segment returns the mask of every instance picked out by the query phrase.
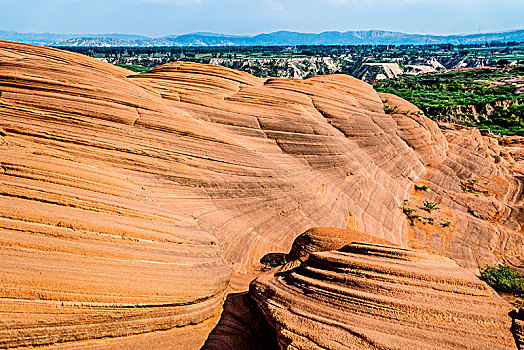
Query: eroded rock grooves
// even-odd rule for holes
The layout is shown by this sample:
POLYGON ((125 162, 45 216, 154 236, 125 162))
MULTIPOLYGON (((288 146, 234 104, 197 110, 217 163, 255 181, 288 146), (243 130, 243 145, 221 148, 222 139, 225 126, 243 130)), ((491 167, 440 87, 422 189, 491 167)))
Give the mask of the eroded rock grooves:
POLYGON ((251 291, 266 316, 277 330, 279 345, 284 349, 453 349, 459 348, 482 349, 517 349, 510 330, 512 324, 507 312, 512 308, 471 273, 459 267, 449 259, 424 252, 393 247, 364 244, 351 244, 338 251, 312 253, 307 260, 296 269, 286 272, 261 276, 252 283, 251 291))
POLYGON ((0 41, 0 284, 0 347, 33 346, 61 343, 65 346, 93 347, 108 344, 113 348, 156 344, 160 347, 176 340, 190 350, 202 346, 220 315, 226 293, 246 290, 250 281, 261 273, 259 259, 269 252, 288 252, 295 237, 311 227, 350 228, 403 247, 415 246, 451 257, 474 272, 483 263, 505 260, 516 266, 522 266, 523 244, 521 229, 522 184, 513 174, 511 158, 491 141, 468 129, 443 130, 411 107, 393 114, 385 113, 383 99, 367 84, 344 75, 313 77, 305 80, 261 79, 222 67, 185 63, 169 64, 140 75, 83 56, 54 49, 0 41), (400 207, 407 198, 417 205, 424 199, 440 202, 440 215, 449 215, 450 230, 419 223, 411 228, 400 207), (461 192, 461 182, 482 177, 488 184, 490 196, 461 192), (413 192, 413 183, 426 180, 430 190, 422 194, 413 192), (467 209, 477 210, 475 217, 467 209))

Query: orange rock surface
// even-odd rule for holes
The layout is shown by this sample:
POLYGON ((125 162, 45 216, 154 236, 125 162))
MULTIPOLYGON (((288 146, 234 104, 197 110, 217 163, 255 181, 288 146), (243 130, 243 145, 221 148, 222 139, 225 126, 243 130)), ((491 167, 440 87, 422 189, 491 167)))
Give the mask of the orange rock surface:
MULTIPOLYGON (((419 215, 409 226, 409 246, 428 250, 451 257, 462 266, 475 272, 486 264, 492 265, 503 259, 524 274, 524 215, 523 176, 517 171, 523 164, 522 160, 516 161, 505 148, 500 146, 496 138, 482 136, 477 129, 442 125, 441 132, 445 137, 448 147, 446 160, 428 165, 425 171, 415 184, 414 189, 403 207, 413 209, 412 215, 419 215), (438 209, 428 210, 424 202, 436 204, 438 209)), ((399 107, 392 117, 398 121, 401 126, 407 117, 420 123, 427 124, 427 118, 421 116, 417 108, 393 95, 381 94, 383 99, 387 99, 387 103, 399 107)), ((406 132, 400 127, 402 137, 406 132)), ((435 124, 431 122, 431 129, 436 128, 435 124)))
POLYGON ((347 228, 402 247, 417 246, 450 257, 473 271, 484 263, 504 260, 522 267, 522 180, 512 172, 513 163, 490 140, 470 130, 441 130, 434 122, 409 109, 392 114, 385 113, 383 98, 367 84, 345 75, 314 77, 304 80, 262 79, 222 67, 179 62, 157 67, 148 73, 138 75, 91 58, 55 49, 0 41, 0 312, 0 347, 60 344, 65 347, 140 347, 181 343, 187 348, 200 348, 219 318, 226 293, 246 290, 250 281, 260 274, 260 259, 268 253, 289 251, 296 236, 312 227, 347 228), (438 215, 449 216, 450 226, 410 225, 400 208, 408 198, 417 205, 424 200, 439 201, 438 215), (460 182, 478 178, 487 181, 490 195, 462 192, 460 182), (412 186, 423 180, 431 189, 420 195, 412 186), (470 208, 479 211, 477 216, 469 215, 470 208))
POLYGON ((286 259, 290 261, 298 259, 303 260, 307 258, 311 253, 341 249, 349 243, 357 242, 362 243, 386 244, 391 245, 392 243, 386 240, 378 238, 374 236, 361 233, 350 229, 328 228, 320 228, 316 227, 308 230, 296 238, 286 259))
POLYGON ((461 268, 450 259, 425 252, 388 246, 354 243, 336 251, 311 253, 307 260, 294 270, 261 276, 252 283, 251 292, 264 313, 276 330, 279 344, 282 349, 484 349, 517 349, 510 329, 512 322, 507 313, 512 309, 490 288, 471 273, 461 268))

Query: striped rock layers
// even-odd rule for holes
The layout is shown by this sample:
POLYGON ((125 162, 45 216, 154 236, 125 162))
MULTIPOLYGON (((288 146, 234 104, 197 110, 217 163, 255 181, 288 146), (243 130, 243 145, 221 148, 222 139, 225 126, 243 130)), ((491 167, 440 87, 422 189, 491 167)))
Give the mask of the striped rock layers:
POLYGON ((306 261, 293 270, 260 276, 252 283, 250 292, 276 331, 279 344, 282 349, 455 349, 459 348, 478 349, 517 349, 511 331, 511 318, 507 315, 511 307, 506 303, 490 288, 465 269, 459 267, 450 259, 424 252, 396 247, 353 243, 339 250, 311 253, 306 261))
POLYGON ((473 270, 482 262, 505 259, 515 265, 521 262, 520 180, 511 175, 511 162, 496 154, 496 146, 479 136, 471 143, 468 131, 443 131, 427 118, 414 113, 386 114, 382 98, 367 84, 344 75, 314 77, 304 80, 262 79, 221 67, 178 62, 159 67, 139 75, 87 57, 54 49, 0 41, 0 279, 0 347, 56 344, 95 347, 103 337, 113 347, 176 342, 189 349, 201 347, 217 320, 226 294, 231 290, 246 290, 250 281, 260 273, 260 258, 271 252, 288 251, 297 234, 318 226, 354 229, 401 246, 421 246, 456 259, 473 270), (476 173, 498 176, 493 192, 503 216, 497 222, 474 217, 462 221, 467 210, 461 201, 450 199, 450 212, 458 217, 453 232, 437 236, 417 226, 410 227, 400 207, 413 191, 413 184, 423 178, 430 182, 429 197, 451 189, 459 193, 462 176, 476 173))

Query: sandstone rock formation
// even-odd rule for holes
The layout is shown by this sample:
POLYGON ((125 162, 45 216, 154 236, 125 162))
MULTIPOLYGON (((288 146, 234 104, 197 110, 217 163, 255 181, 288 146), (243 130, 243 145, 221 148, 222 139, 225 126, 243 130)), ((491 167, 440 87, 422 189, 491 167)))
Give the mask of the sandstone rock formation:
MULTIPOLYGON (((520 168, 508 151, 498 144, 495 138, 483 137, 477 129, 442 125, 437 134, 444 135, 445 139, 439 138, 434 147, 445 142, 448 147, 445 160, 424 158, 428 160, 426 170, 417 181, 411 194, 402 204, 409 222, 410 247, 428 249, 436 253, 451 257, 462 266, 466 267, 475 272, 477 267, 482 267, 486 264, 495 264, 498 258, 506 261, 524 273, 524 246, 523 176, 515 171, 520 168), (425 203, 436 204, 436 209, 430 210, 425 203)), ((416 145, 428 136, 414 137, 412 130, 415 123, 419 123, 432 130, 437 126, 424 117, 416 107, 393 95, 381 94, 382 98, 395 110, 392 116, 398 123, 400 136, 416 150, 423 150, 427 146, 416 145)))
POLYGON ((296 238, 289 253, 287 256, 287 261, 291 261, 299 259, 304 261, 311 253, 342 249, 341 248, 352 242, 382 244, 391 245, 392 243, 386 240, 375 237, 371 235, 364 234, 350 229, 328 228, 313 228, 308 230, 296 238))
POLYGON ((503 260, 522 267, 522 180, 513 175, 511 157, 500 153, 498 146, 471 130, 444 130, 409 108, 389 115, 382 99, 369 85, 345 75, 319 76, 305 80, 261 79, 222 67, 187 63, 171 63, 140 75, 83 56, 49 48, 0 41, 0 294, 0 347, 35 346, 58 343, 65 347, 141 347, 151 343, 161 347, 172 342, 189 349, 201 347, 219 318, 226 293, 246 290, 250 281, 260 274, 260 259, 269 252, 288 252, 296 236, 312 227, 349 228, 402 247, 417 246, 451 257, 474 272, 483 263, 503 260), (448 229, 416 222, 412 227, 400 207, 406 198, 417 204, 424 199, 439 202, 440 212, 451 222, 448 229), (461 192, 461 182, 478 178, 488 181, 490 195, 461 192), (432 189, 420 195, 412 186, 422 180, 432 189), (467 211, 478 210, 476 217, 467 211), (487 217, 498 210, 496 218, 487 217))
POLYGON ((309 258, 296 269, 283 273, 264 275, 256 279, 251 286, 251 291, 266 316, 277 331, 279 346, 285 349, 517 349, 510 330, 511 320, 507 313, 511 308, 486 285, 469 272, 461 268, 449 259, 421 251, 370 244, 351 244, 337 251, 317 252, 310 254, 309 258))

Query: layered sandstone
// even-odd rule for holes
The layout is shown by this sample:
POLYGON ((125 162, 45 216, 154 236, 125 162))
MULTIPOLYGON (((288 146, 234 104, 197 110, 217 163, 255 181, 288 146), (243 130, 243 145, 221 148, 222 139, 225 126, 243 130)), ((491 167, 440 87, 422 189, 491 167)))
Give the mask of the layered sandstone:
POLYGON ((410 109, 387 115, 382 98, 367 84, 344 75, 313 77, 305 80, 263 79, 221 67, 188 63, 172 63, 139 75, 83 56, 54 49, 0 41, 0 259, 0 347, 57 344, 90 348, 107 342, 112 348, 179 342, 189 349, 203 345, 219 316, 227 292, 246 290, 249 282, 260 273, 260 259, 268 253, 289 251, 295 237, 313 226, 347 228, 402 247, 417 246, 451 257, 474 271, 484 263, 505 260, 516 266, 522 265, 522 181, 512 173, 513 163, 488 139, 468 129, 443 131, 434 123, 410 109), (449 231, 417 222, 410 227, 401 208, 405 199, 439 201, 441 215, 450 215, 449 231), (460 182, 479 177, 490 182, 490 197, 460 192, 460 182), (424 180, 431 190, 420 194, 412 186, 424 180), (497 221, 486 217, 492 204, 498 207, 497 221), (469 203, 478 203, 478 217, 468 215, 469 203))
POLYGON ((517 349, 510 329, 512 320, 508 315, 510 307, 484 283, 479 280, 471 273, 457 266, 452 260, 425 252, 389 246, 353 243, 337 251, 315 252, 297 268, 290 271, 260 276, 252 283, 251 292, 260 307, 277 332, 278 341, 281 349, 455 349, 459 348, 480 349, 517 349))
POLYGON ((293 261, 298 259, 303 260, 307 259, 311 253, 334 250, 338 250, 350 243, 356 242, 392 245, 392 243, 386 240, 378 238, 372 235, 365 234, 351 229, 327 228, 320 228, 316 227, 308 230, 296 238, 289 253, 285 256, 287 261, 293 261))
POLYGON ((406 214, 409 222, 409 246, 429 250, 452 258, 461 265, 475 272, 486 264, 492 265, 503 260, 513 265, 515 269, 524 272, 524 214, 523 177, 519 170, 523 163, 521 158, 513 158, 508 150, 499 145, 496 138, 482 136, 478 130, 441 123, 440 128, 434 123, 425 118, 417 108, 395 96, 387 94, 380 94, 386 104, 395 109, 392 115, 399 125, 399 135, 416 150, 424 150, 427 145, 417 145, 428 136, 412 134, 416 124, 421 124, 432 130, 438 129, 439 142, 445 142, 448 146, 444 161, 435 160, 422 156, 428 162, 424 173, 418 178, 410 195, 401 206, 413 212, 406 214), (425 203, 436 204, 436 209, 430 210, 425 203))

